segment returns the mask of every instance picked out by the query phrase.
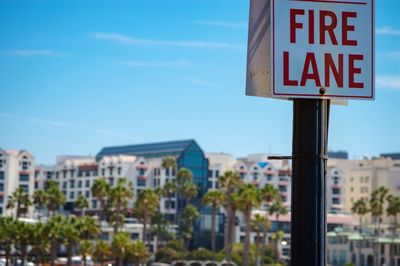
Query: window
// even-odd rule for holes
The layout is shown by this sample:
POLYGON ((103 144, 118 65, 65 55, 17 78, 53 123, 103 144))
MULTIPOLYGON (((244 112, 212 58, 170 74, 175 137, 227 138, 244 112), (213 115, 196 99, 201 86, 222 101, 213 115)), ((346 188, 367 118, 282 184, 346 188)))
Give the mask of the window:
POLYGON ((101 169, 101 175, 104 176, 105 174, 105 169, 103 169, 105 168, 101 169))
POLYGON ((144 179, 137 179, 137 186, 146 186, 146 180, 144 179))
POLYGON ((4 180, 5 175, 4 172, 5 171, 0 171, 0 180, 4 180))
POLYGON ((74 199, 74 192, 70 192, 69 197, 70 199, 74 199))
POLYGON ((4 203, 4 196, 0 196, 0 204, 3 203, 4 203))
POLYGON ((166 167, 165 172, 166 176, 169 176, 169 172, 170 172, 168 167, 167 169, 166 167))
POLYGON ((339 205, 340 203, 340 199, 338 198, 332 198, 332 204, 339 205))
POLYGON ((85 175, 86 177, 90 177, 90 171, 85 171, 85 175))
POLYGON ((287 192, 287 186, 279 186, 279 191, 282 192, 287 192))
POLYGON ((29 163, 25 161, 23 162, 22 163, 22 169, 24 170, 28 170, 29 163))
POLYGON ((30 181, 29 180, 29 175, 25 174, 20 174, 19 177, 19 181, 24 182, 30 181))
POLYGON ((341 190, 337 188, 333 188, 332 190, 332 194, 335 195, 340 195, 341 191, 341 190))
POLYGON ((25 193, 29 193, 29 186, 27 185, 21 185, 19 186, 25 193))
POLYGON ((114 184, 114 180, 111 176, 109 179, 108 177, 109 183, 112 187, 114 184))
POLYGON ((215 177, 219 177, 220 173, 219 170, 216 170, 215 173, 215 177))
POLYGON ((119 175, 123 174, 122 173, 122 168, 120 167, 117 168, 118 174, 119 175))
POLYGON ((267 175, 267 180, 270 181, 272 180, 272 175, 270 174, 267 175))
POLYGON ((90 187, 90 180, 86 180, 85 182, 85 186, 86 188, 90 187))
POLYGON ((75 183, 74 180, 70 180, 70 188, 74 188, 75 187, 75 183))
POLYGON ((67 187, 67 182, 65 180, 63 183, 63 189, 66 189, 67 187))
POLYGON ((86 190, 88 191, 85 191, 85 197, 88 198, 90 197, 90 191, 86 190))
POLYGON ((139 171, 139 175, 142 176, 146 175, 145 174, 145 170, 144 169, 140 169, 139 171))
POLYGON ((92 200, 92 208, 95 209, 97 208, 97 200, 92 200))
POLYGON ((78 183, 78 188, 81 188, 82 186, 82 180, 79 180, 78 183))

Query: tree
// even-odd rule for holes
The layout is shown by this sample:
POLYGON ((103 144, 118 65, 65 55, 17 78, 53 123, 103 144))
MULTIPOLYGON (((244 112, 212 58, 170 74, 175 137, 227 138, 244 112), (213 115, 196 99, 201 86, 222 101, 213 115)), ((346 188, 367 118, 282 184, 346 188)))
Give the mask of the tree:
MULTIPOLYGON (((154 191, 150 189, 145 189, 147 190, 142 190, 138 195, 138 197, 135 204, 135 209, 136 213, 141 220, 142 220, 143 226, 143 232, 142 239, 143 243, 146 243, 147 239, 147 226, 151 221, 151 217, 154 215, 158 208, 160 203, 159 202, 159 197, 154 191)), ((149 241, 148 245, 150 246, 150 239, 147 241, 149 241)))
POLYGON ((279 241, 283 239, 284 235, 284 232, 280 230, 277 230, 272 236, 273 241, 274 240, 275 257, 275 264, 277 263, 280 257, 279 251, 278 249, 278 245, 279 241))
MULTIPOLYGON (((400 210, 400 197, 396 196, 397 197, 390 195, 387 197, 388 205, 386 211, 387 215, 393 217, 392 226, 392 241, 394 244, 394 240, 396 239, 396 232, 398 227, 397 216, 399 214, 400 210)), ((391 261, 394 261, 394 252, 391 252, 391 261)))
POLYGON ((41 218, 43 209, 48 205, 49 197, 46 191, 44 190, 35 190, 34 194, 33 195, 33 203, 36 205, 39 212, 39 221, 41 218))
POLYGON ((94 248, 93 254, 96 261, 96 262, 100 263, 101 266, 103 266, 105 261, 109 259, 111 256, 112 255, 111 248, 107 242, 103 240, 98 240, 94 248))
POLYGON ((83 265, 86 266, 87 266, 87 256, 90 256, 93 252, 93 246, 91 242, 87 240, 84 240, 80 242, 79 252, 82 256, 83 265))
POLYGON ((110 190, 109 197, 107 201, 107 210, 109 214, 108 217, 111 224, 112 222, 114 229, 114 233, 116 233, 123 227, 125 215, 126 214, 129 200, 133 197, 133 186, 131 182, 127 183, 126 178, 122 178, 118 180, 117 185, 110 190))
POLYGON ((169 222, 164 215, 164 214, 159 211, 156 211, 151 220, 151 232, 155 234, 156 236, 156 241, 155 245, 156 247, 156 251, 158 251, 160 247, 160 244, 161 240, 170 239, 174 238, 170 232, 169 232, 168 228, 169 222))
POLYGON ((218 178, 221 190, 225 195, 226 200, 225 204, 226 213, 227 217, 226 222, 226 230, 225 237, 226 235, 225 244, 225 259, 228 261, 232 261, 232 247, 234 231, 235 215, 235 208, 233 199, 233 195, 237 188, 241 186, 242 184, 241 180, 239 175, 238 175, 232 171, 228 171, 218 178))
POLYGON ((197 196, 198 192, 198 190, 197 185, 196 185, 192 183, 185 183, 182 187, 182 195, 185 200, 185 206, 189 205, 191 199, 197 196))
POLYGON ((182 187, 183 185, 184 184, 191 181, 193 176, 192 172, 188 169, 186 168, 183 168, 179 169, 177 176, 178 185, 182 187))
POLYGON ((135 241, 135 242, 130 243, 127 248, 127 259, 128 261, 133 263, 138 266, 142 263, 145 263, 147 260, 149 255, 145 244, 143 242, 139 241, 135 241))
POLYGON ((40 222, 33 225, 33 233, 31 241, 31 245, 32 249, 31 248, 30 254, 35 256, 36 260, 36 264, 39 265, 42 257, 48 252, 50 242, 47 225, 40 222))
POLYGON ((165 169, 170 169, 174 171, 177 167, 177 163, 175 159, 173 157, 169 156, 162 158, 162 162, 161 167, 165 169))
POLYGON ((76 217, 71 217, 63 225, 62 231, 64 244, 65 244, 67 253, 67 264, 68 266, 72 265, 72 255, 74 247, 79 243, 80 239, 80 234, 78 226, 79 226, 79 221, 76 217))
POLYGON ((192 205, 188 205, 184 210, 182 215, 182 219, 181 232, 183 237, 184 245, 187 251, 189 248, 189 244, 191 237, 192 239, 193 227, 193 223, 200 215, 196 207, 192 205))
POLYGON ((31 243, 32 242, 34 226, 31 224, 23 222, 16 220, 18 221, 14 221, 15 225, 14 229, 15 229, 14 235, 15 239, 16 248, 18 248, 20 252, 21 256, 20 255, 21 265, 24 265, 28 254, 28 247, 31 243))
POLYGON ((86 198, 87 197, 85 197, 81 194, 80 194, 75 202, 74 208, 75 206, 76 208, 81 210, 81 216, 84 216, 85 214, 85 208, 86 210, 89 206, 89 204, 86 198))
MULTIPOLYGON (((362 226, 363 222, 362 221, 363 216, 367 214, 369 212, 368 208, 367 203, 363 198, 360 198, 360 199, 353 203, 352 207, 351 211, 352 209, 353 214, 355 214, 359 216, 359 226, 358 230, 359 230, 360 237, 362 237, 362 226)), ((361 259, 361 245, 359 245, 358 250, 358 261, 362 260, 361 259)))
POLYGON ((259 249, 260 241, 262 244, 262 251, 261 258, 264 258, 264 252, 267 228, 269 228, 269 222, 267 218, 259 214, 257 214, 253 217, 252 224, 253 231, 257 232, 256 233, 256 238, 255 245, 256 247, 255 252, 256 266, 260 265, 259 249), (261 238, 261 234, 262 232, 263 236, 261 238))
POLYGON ((56 215, 57 216, 52 216, 49 220, 46 225, 46 232, 50 240, 50 262, 51 266, 55 266, 55 262, 58 245, 64 241, 64 236, 65 238, 64 232, 66 225, 68 222, 64 216, 56 215))
POLYGON ((116 259, 117 261, 117 265, 119 266, 123 266, 123 263, 126 258, 127 252, 128 247, 131 241, 131 240, 128 233, 124 232, 118 232, 114 235, 111 246, 112 253, 116 259))
POLYGON ((97 238, 100 234, 101 233, 101 229, 99 225, 97 224, 93 218, 86 216, 82 216, 84 217, 79 218, 77 222, 77 228, 79 232, 80 238, 81 239, 85 240, 89 240, 97 238))
POLYGON ((177 191, 177 186, 174 182, 170 181, 168 182, 166 182, 163 188, 162 195, 163 193, 163 196, 167 197, 168 202, 167 205, 166 213, 167 217, 170 212, 172 203, 172 199, 177 191))
POLYGON ((266 184, 262 190, 262 193, 264 198, 269 208, 271 205, 271 203, 279 197, 279 192, 274 186, 270 184, 266 184))
POLYGON ((282 201, 281 198, 276 198, 276 199, 272 204, 269 209, 270 216, 271 215, 275 215, 276 220, 277 230, 279 229, 279 217, 282 215, 286 215, 288 212, 288 210, 286 206, 284 206, 282 201))
POLYGON ((260 190, 253 185, 248 184, 240 188, 236 195, 236 201, 239 208, 244 214, 246 222, 246 228, 244 248, 243 265, 248 266, 249 264, 250 241, 251 223, 251 217, 252 209, 259 207, 262 201, 262 195, 260 190))
POLYGON ((225 201, 225 196, 220 191, 214 190, 209 190, 203 197, 203 204, 206 205, 210 205, 212 209, 211 235, 212 257, 213 261, 216 261, 216 216, 218 209, 225 201))
POLYGON ((32 204, 29 198, 29 195, 23 189, 19 187, 10 195, 8 197, 6 208, 9 209, 16 209, 16 218, 20 218, 20 217, 25 215, 28 211, 28 207, 32 204))
POLYGON ((47 204, 47 209, 49 210, 50 216, 54 215, 56 210, 59 209, 60 206, 65 204, 66 200, 64 193, 62 193, 59 189, 57 181, 49 180, 46 182, 46 186, 45 191, 48 197, 47 204))
POLYGON ((15 225, 16 225, 14 221, 11 217, 1 217, 0 215, 0 243, 2 247, 2 248, 5 252, 6 266, 10 266, 10 258, 12 246, 13 243, 15 238, 15 225))
POLYGON ((96 179, 93 184, 91 190, 93 196, 97 198, 100 202, 100 221, 105 220, 105 215, 106 199, 108 198, 111 188, 109 184, 104 178, 99 178, 101 179, 96 179))

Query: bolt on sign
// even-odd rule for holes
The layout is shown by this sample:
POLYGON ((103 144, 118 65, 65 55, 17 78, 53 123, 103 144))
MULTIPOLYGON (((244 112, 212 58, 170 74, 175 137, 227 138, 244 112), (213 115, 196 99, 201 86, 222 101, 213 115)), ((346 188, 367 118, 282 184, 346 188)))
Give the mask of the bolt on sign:
MULTIPOLYGON (((374 99, 374 33, 373 0, 348 0, 344 1, 328 0, 272 0, 270 1, 263 1, 265 6, 269 2, 271 14, 260 14, 260 16, 270 17, 270 33, 266 35, 267 39, 270 35, 270 52, 264 51, 269 56, 264 57, 267 77, 263 82, 268 88, 261 88, 257 83, 251 80, 260 72, 255 71, 253 63, 248 58, 247 94, 268 97, 297 98, 330 98, 353 99, 374 99), (257 95, 257 90, 250 88, 258 85, 258 89, 265 95, 257 95)), ((256 40, 251 41, 251 28, 249 34, 249 52, 256 40)), ((250 19, 250 27, 256 23, 250 19)))

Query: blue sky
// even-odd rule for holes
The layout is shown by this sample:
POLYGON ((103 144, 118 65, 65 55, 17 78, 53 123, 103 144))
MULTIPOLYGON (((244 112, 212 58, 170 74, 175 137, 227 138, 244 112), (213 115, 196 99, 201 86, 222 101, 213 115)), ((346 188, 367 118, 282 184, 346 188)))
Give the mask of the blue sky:
MULTIPOLYGON (((8 1, 0 1, 0 147, 7 149, 29 149, 40 163, 53 163, 56 155, 65 154, 94 155, 104 146, 193 138, 207 151, 231 153, 236 156, 262 152, 291 154, 292 102, 244 96, 245 81, 247 30, 249 0, 167 0, 95 1, 8 1)), ((377 81, 375 101, 351 101, 348 107, 332 107, 329 146, 332 150, 346 149, 352 156, 377 155, 382 152, 400 152, 400 21, 398 13, 400 4, 398 0, 376 0, 376 69, 377 81)))

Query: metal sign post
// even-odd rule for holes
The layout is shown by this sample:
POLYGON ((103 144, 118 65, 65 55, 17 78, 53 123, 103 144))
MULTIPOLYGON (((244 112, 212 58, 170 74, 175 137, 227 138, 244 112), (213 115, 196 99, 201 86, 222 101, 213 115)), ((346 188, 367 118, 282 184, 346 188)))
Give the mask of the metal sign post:
POLYGON ((326 168, 329 114, 330 100, 299 99, 295 99, 293 106, 293 142, 292 167, 293 171, 292 176, 292 208, 291 231, 291 265, 323 266, 326 262, 325 252, 326 220, 326 168))
POLYGON ((293 101, 292 201, 291 236, 291 266, 326 266, 326 174, 329 110, 331 101, 354 99, 373 100, 375 96, 374 83, 374 0, 293 0, 289 1, 277 0, 250 0, 250 8, 246 94, 259 97, 269 97, 293 101))

